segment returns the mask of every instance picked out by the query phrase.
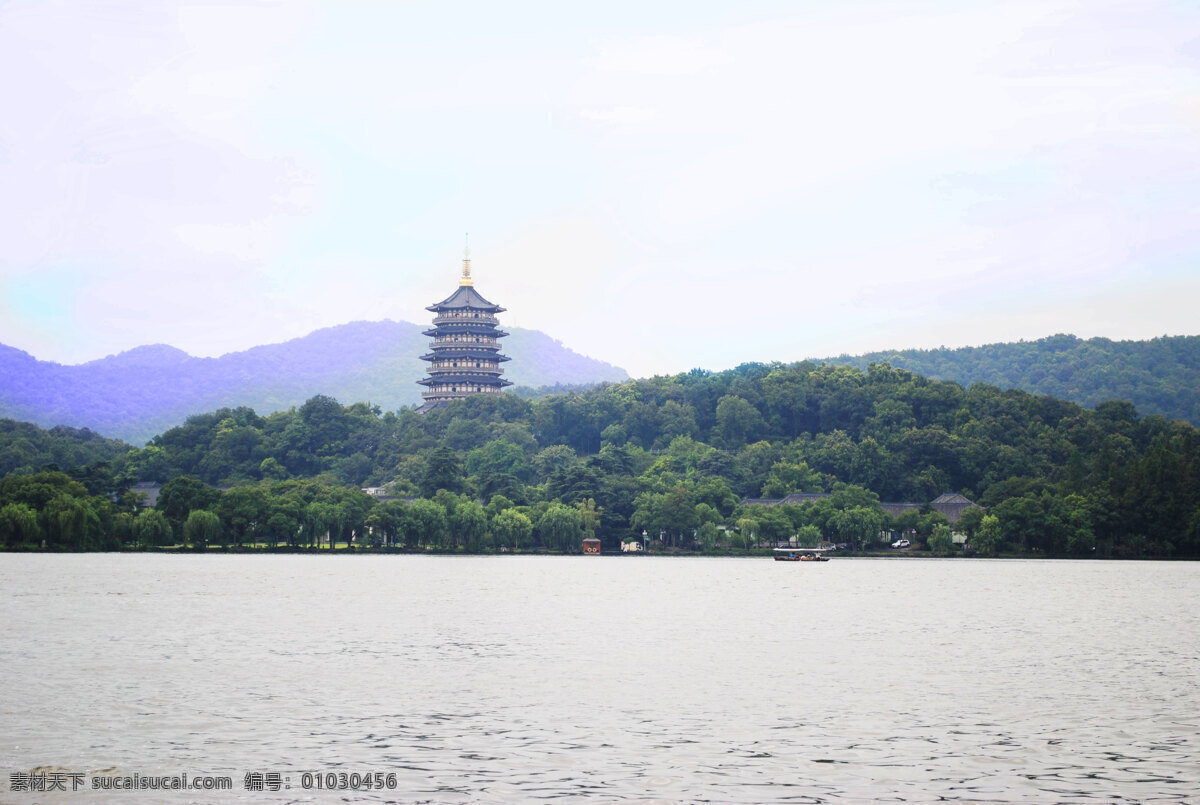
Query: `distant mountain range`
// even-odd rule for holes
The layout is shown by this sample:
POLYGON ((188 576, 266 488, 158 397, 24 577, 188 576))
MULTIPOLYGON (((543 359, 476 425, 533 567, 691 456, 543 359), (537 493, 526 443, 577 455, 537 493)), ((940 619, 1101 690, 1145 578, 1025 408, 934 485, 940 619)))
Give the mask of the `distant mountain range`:
MULTIPOLYGON (((426 326, 386 320, 377 322, 358 322, 322 329, 300 338, 212 358, 197 358, 166 344, 144 346, 77 366, 40 361, 23 351, 0 344, 0 415, 49 427, 59 425, 86 427, 101 434, 140 444, 193 415, 222 407, 249 406, 262 415, 295 406, 320 393, 345 403, 368 401, 389 410, 420 402, 421 389, 415 381, 426 374, 426 364, 418 358, 428 350, 429 339, 421 334, 426 326)), ((512 334, 504 340, 504 353, 513 359, 504 364, 506 378, 521 386, 575 385, 629 379, 624 369, 578 354, 540 331, 506 328, 512 334)))
MULTIPOLYGON (((389 410, 421 402, 415 381, 426 373, 420 357, 429 347, 421 324, 388 321, 352 323, 320 330, 298 339, 212 358, 196 358, 167 345, 144 346, 75 367, 40 361, 23 351, 0 345, 0 416, 50 426, 87 427, 98 433, 139 444, 194 415, 223 407, 248 406, 263 414, 299 405, 316 394, 326 394, 346 404, 365 400, 389 410)), ((866 368, 870 363, 886 363, 935 379, 955 381, 965 386, 979 382, 1063 398, 1091 407, 1110 399, 1131 401, 1142 415, 1156 414, 1200 425, 1200 336, 1163 337, 1144 341, 1083 340, 1071 335, 1057 335, 1037 340, 953 349, 891 351, 822 359, 828 363, 866 368)), ((629 379, 625 370, 578 354, 541 332, 512 328, 503 351, 513 359, 505 365, 506 377, 521 387, 568 386, 629 379)))
POLYGON ((1142 415, 1159 415, 1200 425, 1200 336, 1167 336, 1141 341, 1114 341, 1104 338, 1083 339, 1061 334, 1037 340, 952 349, 890 351, 823 359, 828 363, 866 368, 870 363, 887 363, 933 379, 954 381, 964 385, 983 383, 1062 398, 1090 407, 1111 399, 1131 401, 1142 415))

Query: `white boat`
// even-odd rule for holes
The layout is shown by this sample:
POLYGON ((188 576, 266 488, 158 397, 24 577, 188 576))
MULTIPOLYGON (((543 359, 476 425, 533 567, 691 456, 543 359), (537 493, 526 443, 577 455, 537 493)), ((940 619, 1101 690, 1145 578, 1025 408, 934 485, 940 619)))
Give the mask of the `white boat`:
POLYGON ((823 555, 827 548, 774 548, 774 557, 775 561, 808 561, 825 562, 829 561, 829 557, 823 555))

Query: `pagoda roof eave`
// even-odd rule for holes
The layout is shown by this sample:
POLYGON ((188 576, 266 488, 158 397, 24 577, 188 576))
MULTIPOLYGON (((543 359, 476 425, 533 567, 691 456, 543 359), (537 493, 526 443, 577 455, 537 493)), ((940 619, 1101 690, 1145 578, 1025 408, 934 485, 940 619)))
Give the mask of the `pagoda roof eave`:
POLYGON ((499 338, 509 336, 507 332, 493 329, 495 325, 479 326, 449 325, 441 324, 422 332, 425 337, 434 337, 447 334, 467 334, 499 338))
POLYGON ((476 291, 473 286, 465 285, 456 289, 454 293, 440 302, 425 308, 429 311, 436 312, 446 309, 458 309, 465 308, 481 310, 492 312, 504 312, 505 308, 496 305, 487 300, 476 291))
POLYGON ((418 384, 427 385, 434 383, 444 383, 478 385, 491 385, 502 384, 506 382, 498 375, 467 375, 446 373, 448 374, 435 374, 417 381, 418 384))

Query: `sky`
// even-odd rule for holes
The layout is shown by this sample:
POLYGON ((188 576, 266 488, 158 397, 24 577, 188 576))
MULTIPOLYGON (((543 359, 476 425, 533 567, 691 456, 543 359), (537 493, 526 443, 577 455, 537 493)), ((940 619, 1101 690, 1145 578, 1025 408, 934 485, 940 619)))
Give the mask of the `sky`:
POLYGON ((507 310, 503 324, 544 331, 573 349, 643 376, 893 349, 976 345, 1066 333, 1124 339, 1200 333, 1200 4, 1180 1, 768 2, 229 2, 0 0, 0 341, 42 359, 75 364, 150 343, 167 343, 198 356, 216 356, 355 320, 429 321, 426 308, 456 288, 467 232, 477 290, 507 310))

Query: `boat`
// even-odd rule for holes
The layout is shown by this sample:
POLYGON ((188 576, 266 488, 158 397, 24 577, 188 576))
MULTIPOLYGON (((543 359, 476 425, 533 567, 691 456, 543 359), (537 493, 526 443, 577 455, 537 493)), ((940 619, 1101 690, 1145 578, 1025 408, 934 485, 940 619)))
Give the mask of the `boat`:
POLYGON ((774 548, 774 561, 830 562, 829 557, 823 555, 827 548, 774 548))

